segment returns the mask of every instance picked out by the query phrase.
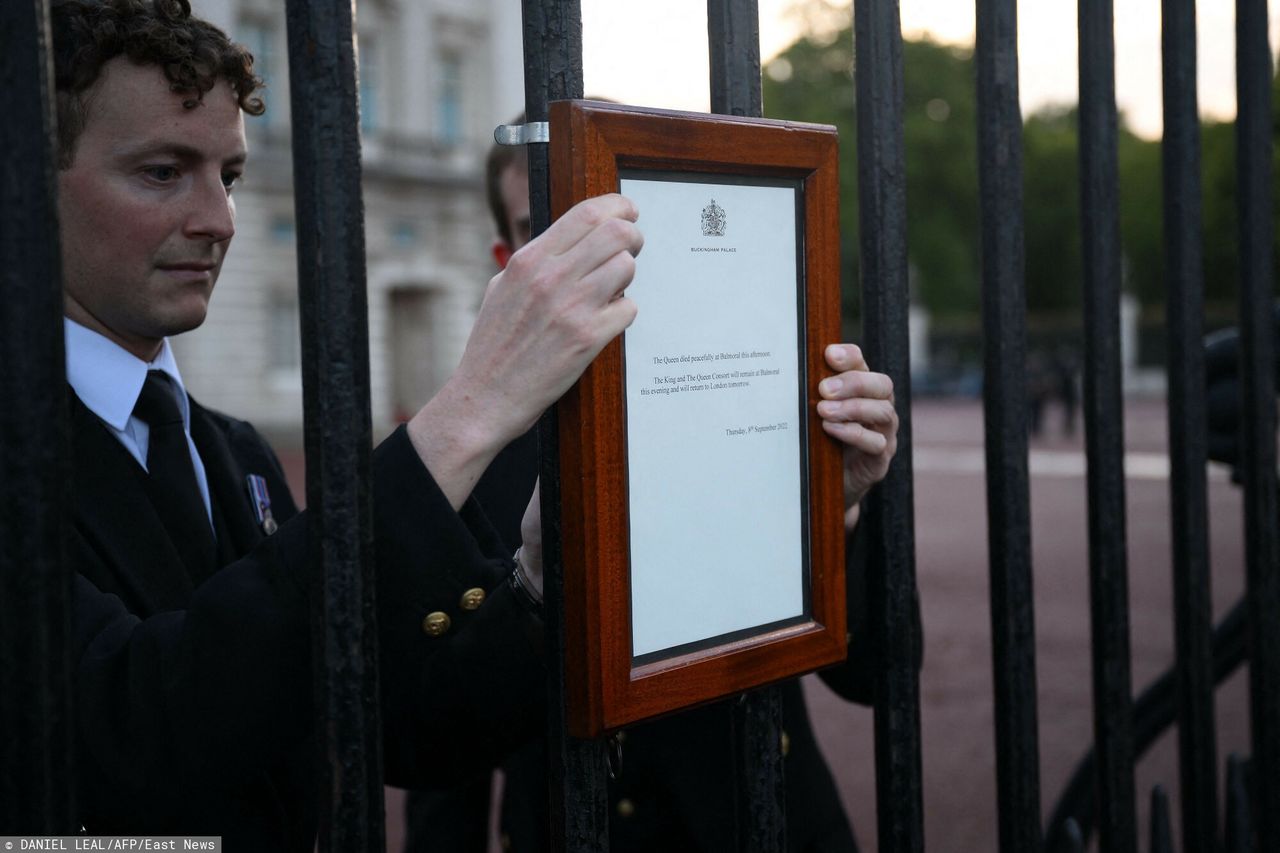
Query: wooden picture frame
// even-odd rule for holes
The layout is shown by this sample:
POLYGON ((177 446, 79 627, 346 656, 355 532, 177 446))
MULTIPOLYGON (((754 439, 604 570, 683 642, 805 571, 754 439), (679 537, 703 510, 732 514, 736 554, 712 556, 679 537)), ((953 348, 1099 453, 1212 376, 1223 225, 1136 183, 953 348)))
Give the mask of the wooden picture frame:
MULTIPOLYGON (((840 338, 837 136, 831 127, 757 119, 671 112, 586 101, 552 103, 550 152, 553 218, 583 199, 627 188, 651 201, 637 204, 646 241, 629 294, 641 308, 635 325, 607 347, 559 404, 568 705, 570 733, 585 738, 841 662, 846 654, 842 448, 823 431, 815 410, 818 383, 831 373, 822 351, 840 338), (764 328, 783 344, 755 349, 709 345, 696 366, 681 373, 683 355, 653 356, 640 342, 662 338, 655 321, 645 328, 646 305, 670 304, 671 276, 644 278, 650 269, 678 270, 687 295, 708 281, 713 304, 751 311, 757 300, 769 300, 764 328), (776 413, 769 400, 793 398, 770 424, 725 428, 688 420, 672 428, 697 431, 705 445, 661 444, 661 409, 718 413, 721 401, 776 413), (699 470, 702 459, 721 474, 742 455, 750 440, 762 448, 762 495, 742 496, 738 484, 699 470), (756 520, 673 535, 663 502, 683 500, 691 494, 680 518, 739 512, 756 520), (776 526, 779 560, 772 559, 774 539, 758 554, 742 542, 776 526), (782 269, 794 252, 794 294, 789 275, 757 275, 755 251, 771 269, 782 269), (643 374, 649 363, 676 362, 669 375, 643 374), (724 560, 755 567, 749 581, 739 582, 737 565, 722 565, 724 560), (682 235, 687 223, 700 228, 685 252, 682 235), (690 565, 674 542, 689 543, 690 565), (681 460, 664 469, 664 451, 681 460), (717 204, 716 194, 736 200, 717 204)), ((759 325, 752 314, 722 330, 708 321, 708 340, 759 325)))

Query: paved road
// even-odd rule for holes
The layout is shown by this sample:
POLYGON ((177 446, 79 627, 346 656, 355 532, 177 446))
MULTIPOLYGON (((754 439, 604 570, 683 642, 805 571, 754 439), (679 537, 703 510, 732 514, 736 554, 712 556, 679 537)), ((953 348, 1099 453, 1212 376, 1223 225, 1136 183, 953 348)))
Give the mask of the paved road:
MULTIPOLYGON (((979 404, 925 401, 914 406, 917 570, 922 599, 926 655, 921 681, 926 849, 943 853, 996 850, 994 737, 981 410, 979 404)), ((1085 480, 1081 435, 1071 439, 1055 434, 1032 442, 1032 539, 1035 586, 1042 804, 1047 814, 1091 736, 1091 707, 1085 480)), ((1172 601, 1167 467, 1162 454, 1167 442, 1163 402, 1136 401, 1126 404, 1127 519, 1134 682, 1139 689, 1173 660, 1172 601)), ((814 678, 805 682, 814 720, 864 850, 875 850, 875 801, 871 712, 844 704, 814 678)), ((1210 470, 1209 496, 1215 613, 1220 616, 1243 591, 1242 499, 1223 471, 1210 470)), ((1242 671, 1218 692, 1219 756, 1248 749, 1247 695, 1242 671)), ((1143 828, 1151 785, 1160 783, 1177 796, 1176 745, 1171 733, 1139 764, 1137 787, 1143 828)), ((1060 426, 1050 411, 1049 428, 1060 426)))

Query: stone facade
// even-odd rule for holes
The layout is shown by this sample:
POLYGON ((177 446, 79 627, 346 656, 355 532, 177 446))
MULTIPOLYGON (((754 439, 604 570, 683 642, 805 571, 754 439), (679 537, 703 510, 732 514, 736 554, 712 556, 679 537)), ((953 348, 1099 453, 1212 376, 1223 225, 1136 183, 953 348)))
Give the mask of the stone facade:
MULTIPOLYGON (((511 0, 361 0, 357 14, 366 231, 372 410, 375 435, 381 435, 427 400, 456 366, 493 265, 488 250, 493 234, 482 191, 483 160, 495 127, 522 109, 520 7, 511 0)), ((244 182, 236 188, 237 234, 219 281, 209 318, 202 328, 174 340, 186 383, 202 403, 237 414, 282 440, 300 436, 302 400, 299 360, 296 256, 284 5, 276 0, 196 0, 195 9, 252 49, 267 85, 267 115, 246 120, 251 157, 244 182)))

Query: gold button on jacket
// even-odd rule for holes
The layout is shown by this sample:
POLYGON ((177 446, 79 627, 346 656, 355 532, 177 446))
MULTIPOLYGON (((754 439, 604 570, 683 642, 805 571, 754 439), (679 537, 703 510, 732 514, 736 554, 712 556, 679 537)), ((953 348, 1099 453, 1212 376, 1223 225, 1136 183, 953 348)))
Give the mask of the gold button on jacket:
POLYGON ((462 595, 460 602, 460 607, 464 610, 473 611, 479 608, 485 599, 486 595, 482 588, 477 587, 466 590, 462 595))
POLYGON ((437 611, 429 614, 422 620, 422 630, 428 635, 434 637, 440 636, 447 632, 452 624, 449 616, 443 612, 437 611))

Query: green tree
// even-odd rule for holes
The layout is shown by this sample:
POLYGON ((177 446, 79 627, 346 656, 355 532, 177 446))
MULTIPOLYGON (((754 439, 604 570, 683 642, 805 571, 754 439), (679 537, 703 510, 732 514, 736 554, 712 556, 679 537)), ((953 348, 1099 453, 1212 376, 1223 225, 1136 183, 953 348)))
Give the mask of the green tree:
POLYGON ((1028 311, 1059 314, 1079 306, 1082 269, 1079 212, 1080 202, 1077 115, 1075 109, 1054 108, 1042 110, 1028 118, 1023 129, 1024 167, 1024 243, 1028 311))
POLYGON ((847 28, 827 38, 816 34, 800 39, 767 66, 763 81, 763 96, 765 115, 789 120, 834 125, 840 136, 839 177, 840 189, 841 279, 845 318, 849 319, 856 314, 860 295, 857 283, 858 241, 857 168, 854 148, 855 130, 852 41, 850 32, 847 28))
MULTIPOLYGON (((1028 311, 1062 323, 1077 324, 1082 302, 1083 273, 1080 204, 1078 112, 1074 106, 1045 107, 1029 116, 1024 123, 1024 209, 1028 311)), ((1127 129, 1121 116, 1118 140, 1119 195, 1122 266, 1125 287, 1147 304, 1159 299, 1162 287, 1161 167, 1159 145, 1139 138, 1127 129)))
POLYGON ((1239 266, 1238 257, 1239 241, 1237 204, 1236 135, 1234 122, 1213 122, 1202 125, 1202 175, 1205 276, 1206 301, 1221 303, 1234 301, 1238 295, 1239 266))
MULTIPOLYGON (((904 128, 907 156, 908 237, 914 296, 939 314, 971 313, 976 307, 979 294, 975 115, 976 111, 971 51, 928 41, 908 41, 904 46, 904 128)), ((836 125, 841 137, 840 161, 842 256, 842 282, 850 310, 857 304, 857 168, 852 29, 847 27, 828 35, 812 35, 802 38, 767 66, 764 83, 765 112, 768 116, 836 125)))
MULTIPOLYGON (((981 278, 975 71, 971 48, 910 39, 904 43, 904 131, 907 171, 908 245, 913 294, 938 320, 974 323, 980 308, 981 278)), ((1024 122, 1024 208, 1028 310, 1056 326, 1079 326, 1082 294, 1078 116, 1074 106, 1044 107, 1024 122)), ((842 276, 846 318, 855 316, 858 298, 858 201, 853 39, 847 12, 824 0, 806 0, 798 5, 819 24, 765 67, 764 104, 767 116, 835 125, 841 136, 840 175, 842 276)), ((1161 156, 1159 142, 1141 139, 1128 130, 1121 116, 1118 150, 1120 177, 1120 219, 1125 285, 1149 309, 1159 309, 1165 298, 1161 156)), ((1234 123, 1207 123, 1202 129, 1204 242, 1206 296, 1211 306, 1231 304, 1238 289, 1236 186, 1234 123)), ((1277 77, 1272 98, 1280 108, 1280 82, 1277 77)), ((1280 109, 1276 109, 1276 140, 1280 143, 1280 109)))
POLYGON ((1142 139, 1122 129, 1118 147, 1120 182, 1120 210, 1122 249, 1124 256, 1125 288, 1148 307, 1162 302, 1165 290, 1164 277, 1162 160, 1160 146, 1157 142, 1142 139))

